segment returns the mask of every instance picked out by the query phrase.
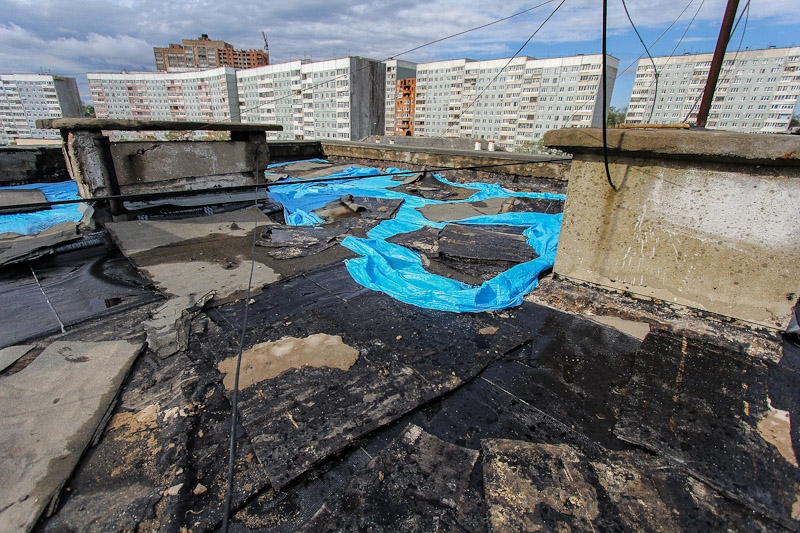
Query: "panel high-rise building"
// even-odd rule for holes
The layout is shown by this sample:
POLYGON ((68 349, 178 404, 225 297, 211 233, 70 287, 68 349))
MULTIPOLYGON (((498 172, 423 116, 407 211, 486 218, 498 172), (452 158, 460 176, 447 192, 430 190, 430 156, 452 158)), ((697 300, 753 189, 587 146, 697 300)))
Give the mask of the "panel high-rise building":
MULTIPOLYGON (((772 133, 786 131, 789 127, 800 93, 800 47, 772 48, 726 52, 706 125, 710 129, 728 130, 749 133, 772 133)), ((656 57, 639 60, 625 122, 662 124, 681 123, 695 123, 710 67, 713 53, 701 54, 688 54, 672 57, 656 57)))
POLYGON ((315 139, 360 140, 370 135, 382 134, 384 130, 385 81, 384 67, 379 61, 358 57, 346 57, 318 62, 297 61, 238 71, 237 76, 242 121, 247 122, 276 123, 284 126, 284 132, 268 132, 268 139, 315 139))
POLYGON ((201 71, 171 72, 88 73, 87 78, 97 118, 210 122, 240 122, 235 70, 229 66, 214 69, 201 71))
MULTIPOLYGON (((507 150, 514 150, 539 141, 546 131, 564 127, 598 127, 602 125, 602 112, 600 87, 602 56, 598 54, 544 59, 521 57, 477 61, 466 59, 457 59, 416 64, 414 108, 408 107, 409 114, 413 114, 413 135, 427 137, 463 137, 495 140, 499 146, 507 150)), ((606 103, 610 102, 619 62, 617 58, 607 56, 608 75, 606 103)), ((387 135, 391 120, 397 135, 397 107, 386 105, 387 135)))
POLYGON ((253 68, 269 64, 269 54, 265 51, 256 49, 248 50, 238 50, 225 41, 210 39, 207 34, 203 34, 198 39, 190 40, 184 39, 180 45, 172 43, 167 47, 153 47, 156 65, 156 70, 161 72, 172 71, 210 69, 225 66, 236 68, 253 68))
POLYGON ((36 128, 36 120, 41 119, 83 116, 83 106, 81 102, 75 78, 37 74, 0 74, 0 146, 21 140, 46 139, 60 139, 59 130, 44 130, 36 128))

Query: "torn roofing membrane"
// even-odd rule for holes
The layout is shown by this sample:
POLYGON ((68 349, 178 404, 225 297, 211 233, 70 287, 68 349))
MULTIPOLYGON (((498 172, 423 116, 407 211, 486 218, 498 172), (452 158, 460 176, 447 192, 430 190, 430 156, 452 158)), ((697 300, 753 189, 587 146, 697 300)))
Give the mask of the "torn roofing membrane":
MULTIPOLYGON (((16 214, 0 215, 0 233, 15 233, 23 235, 32 235, 37 234, 49 228, 65 222, 79 222, 83 217, 83 211, 80 204, 55 205, 38 211, 16 214)), ((37 189, 43 192, 47 201, 75 200, 79 199, 77 184, 73 181, 55 183, 38 183, 7 187, 0 187, 0 194, 5 190, 26 190, 37 189)))
POLYGON ((269 192, 271 199, 284 205, 286 224, 312 226, 324 222, 312 211, 346 195, 404 200, 393 219, 384 221, 369 231, 366 238, 347 236, 341 244, 362 257, 346 261, 348 271, 357 282, 370 289, 383 292, 403 302, 425 308, 457 312, 475 312, 503 309, 521 304, 525 294, 538 285, 538 276, 554 264, 562 218, 562 213, 550 214, 530 212, 512 212, 449 220, 463 224, 521 226, 526 228, 524 235, 539 257, 511 268, 478 286, 474 286, 430 273, 424 269, 419 254, 400 245, 387 242, 388 238, 428 226, 441 229, 448 222, 434 222, 424 217, 418 209, 433 204, 476 202, 496 198, 522 197, 564 200, 563 194, 514 192, 493 184, 479 182, 466 184, 451 182, 434 173, 435 178, 446 185, 476 190, 468 199, 449 201, 427 199, 392 190, 401 183, 391 174, 402 175, 411 172, 389 167, 384 175, 376 168, 348 167, 327 177, 334 178, 353 178, 333 182, 283 183, 269 192))

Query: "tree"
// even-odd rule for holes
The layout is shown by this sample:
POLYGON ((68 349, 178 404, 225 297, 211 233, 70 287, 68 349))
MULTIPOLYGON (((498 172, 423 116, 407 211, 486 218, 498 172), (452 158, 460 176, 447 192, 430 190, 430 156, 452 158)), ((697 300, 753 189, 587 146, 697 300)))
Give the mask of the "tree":
POLYGON ((800 125, 800 113, 795 113, 797 114, 794 114, 790 122, 789 127, 799 127, 800 125))
POLYGON ((83 111, 84 117, 88 117, 95 118, 96 116, 94 107, 91 105, 84 105, 83 107, 83 111))
POLYGON ((607 113, 607 126, 611 128, 616 128, 625 121, 625 116, 627 111, 627 107, 623 108, 619 108, 612 106, 610 106, 607 113))

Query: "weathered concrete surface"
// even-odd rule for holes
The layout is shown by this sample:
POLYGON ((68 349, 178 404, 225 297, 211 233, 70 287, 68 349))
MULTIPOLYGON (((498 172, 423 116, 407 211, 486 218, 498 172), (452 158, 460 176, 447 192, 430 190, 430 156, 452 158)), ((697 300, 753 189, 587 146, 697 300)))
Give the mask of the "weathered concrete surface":
POLYGON ((140 343, 121 341, 92 343, 76 342, 56 342, 47 347, 31 364, 19 373, 0 379, 0 477, 3 481, 0 491, 0 531, 30 531, 41 513, 68 478, 84 450, 103 429, 113 402, 134 360, 144 346, 140 343))
POLYGON ((479 456, 479 452, 446 442, 423 431, 421 427, 411 424, 339 493, 328 499, 320 510, 300 531, 312 532, 325 531, 468 531, 460 514, 471 506, 465 502, 471 495, 469 488, 470 476, 479 456))
POLYGON ((503 174, 506 181, 513 182, 541 178, 546 182, 551 180, 562 181, 567 179, 568 169, 568 158, 561 159, 525 154, 494 152, 481 152, 435 148, 413 148, 372 143, 360 143, 339 141, 335 142, 322 141, 322 148, 326 157, 333 161, 361 162, 375 166, 401 166, 413 170, 428 168, 441 172, 451 169, 470 169, 462 172, 477 174, 471 181, 477 180, 493 182, 496 180, 487 180, 484 174, 489 173, 503 174))
POLYGON ((612 151, 610 170, 617 193, 607 184, 602 157, 589 152, 597 149, 593 131, 561 131, 548 133, 547 144, 569 151, 568 142, 579 143, 572 165, 563 225, 554 272, 565 277, 689 306, 772 328, 785 328, 800 290, 800 217, 800 161, 791 154, 800 153, 800 139, 790 136, 719 134, 697 137, 694 131, 617 132, 611 142, 624 148, 612 151), (673 159, 680 149, 686 149, 688 162, 673 159), (647 158, 637 157, 649 149, 647 158), (741 155, 730 155, 741 148, 741 155), (663 138, 663 150, 657 142, 663 138), (769 166, 763 162, 772 156, 769 166))
POLYGON ((254 174, 266 169, 269 153, 263 141, 261 145, 255 143, 231 141, 221 142, 181 141, 163 142, 123 142, 111 144, 111 153, 121 193, 132 194, 184 188, 190 189, 212 187, 216 184, 228 186, 255 184, 254 174))
POLYGON ((7 186, 38 182, 55 182, 68 180, 69 176, 64 158, 60 147, 4 147, 0 148, 0 185, 7 186))
POLYGON ((18 345, 16 346, 11 346, 0 349, 0 371, 3 371, 33 349, 35 345, 18 345))
POLYGON ((4 190, 0 191, 0 213, 7 212, 13 212, 17 213, 29 211, 35 211, 40 209, 34 208, 28 208, 23 210, 18 206, 23 206, 27 204, 46 203, 47 200, 43 192, 39 189, 24 189, 20 190, 4 190))
MULTIPOLYGON (((253 208, 245 210, 189 219, 170 221, 132 221, 106 224, 107 228, 122 252, 163 292, 172 296, 191 296, 198 297, 214 291, 214 303, 219 304, 245 294, 250 283, 250 249, 251 237, 254 231, 261 232, 265 225, 272 224, 271 220, 258 209, 253 208)), ((278 280, 281 276, 267 265, 257 260, 253 271, 252 286, 254 294, 260 291, 261 286, 278 280)))
POLYGON ((154 312, 150 320, 143 324, 147 335, 148 348, 162 358, 168 357, 180 351, 185 350, 188 344, 189 332, 191 319, 195 317, 202 309, 205 304, 214 296, 213 291, 199 297, 193 294, 172 298, 154 312))
MULTIPOLYGON (((770 134, 746 134, 720 131, 658 130, 638 130, 608 129, 607 134, 607 143, 611 154, 618 155, 623 153, 630 157, 639 156, 648 158, 688 160, 704 162, 731 162, 753 164, 765 163, 771 165, 797 165, 800 160, 800 140, 797 136, 770 134)), ((551 130, 544 137, 545 146, 576 154, 602 154, 602 130, 593 128, 551 130)))
POLYGON ((169 121, 147 120, 80 118, 59 118, 57 119, 40 119, 36 122, 38 128, 49 129, 57 129, 75 131, 97 131, 106 130, 129 131, 165 131, 172 130, 185 131, 201 129, 212 131, 250 132, 282 131, 282 125, 222 122, 211 123, 184 121, 169 121))

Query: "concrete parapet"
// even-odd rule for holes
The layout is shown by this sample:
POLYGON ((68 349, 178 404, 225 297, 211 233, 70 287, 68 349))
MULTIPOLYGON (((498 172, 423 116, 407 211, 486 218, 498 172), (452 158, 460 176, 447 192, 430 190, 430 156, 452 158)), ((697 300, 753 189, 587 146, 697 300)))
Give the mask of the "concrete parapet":
POLYGON ((571 129, 549 132, 545 137, 546 146, 573 153, 561 236, 554 272, 572 279, 692 307, 772 328, 785 328, 800 288, 800 137, 695 131, 608 131, 609 169, 616 191, 607 182, 602 154, 602 131, 597 129, 571 129))
POLYGON ((455 177, 463 181, 496 181, 503 185, 561 192, 566 182, 570 158, 541 156, 526 154, 436 148, 337 141, 333 142, 322 141, 322 148, 326 158, 332 161, 355 162, 379 167, 396 166, 413 170, 428 169, 437 172, 446 172, 447 176, 455 177))

